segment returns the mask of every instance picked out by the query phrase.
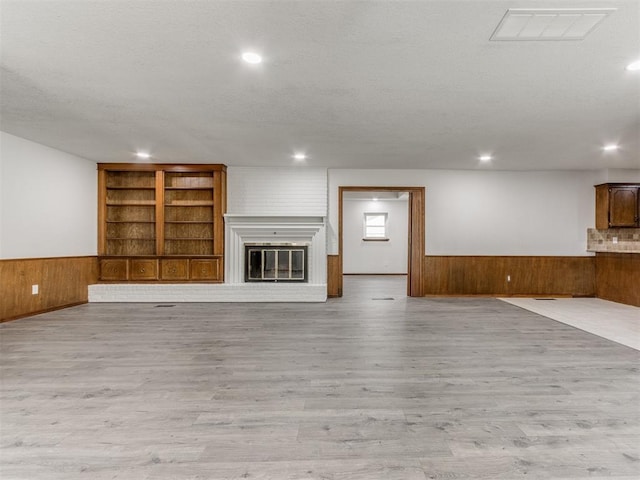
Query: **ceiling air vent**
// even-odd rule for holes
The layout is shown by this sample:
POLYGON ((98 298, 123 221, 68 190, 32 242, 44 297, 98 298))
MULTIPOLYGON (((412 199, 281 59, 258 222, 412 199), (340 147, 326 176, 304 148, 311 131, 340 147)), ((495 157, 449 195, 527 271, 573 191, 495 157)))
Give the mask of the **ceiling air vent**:
POLYGON ((491 37, 492 41, 519 41, 542 40, 582 40, 599 24, 609 15, 614 12, 616 8, 589 8, 585 9, 508 9, 498 26, 491 37))

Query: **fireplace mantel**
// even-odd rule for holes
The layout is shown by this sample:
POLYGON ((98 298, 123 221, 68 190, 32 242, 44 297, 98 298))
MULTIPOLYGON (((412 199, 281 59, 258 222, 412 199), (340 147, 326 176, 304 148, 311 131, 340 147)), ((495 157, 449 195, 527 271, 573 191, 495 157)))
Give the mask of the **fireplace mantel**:
POLYGON ((320 216, 280 215, 258 215, 236 214, 224 214, 225 224, 245 224, 249 223, 254 224, 265 224, 269 223, 284 224, 300 224, 305 223, 312 224, 325 225, 325 217, 320 216))

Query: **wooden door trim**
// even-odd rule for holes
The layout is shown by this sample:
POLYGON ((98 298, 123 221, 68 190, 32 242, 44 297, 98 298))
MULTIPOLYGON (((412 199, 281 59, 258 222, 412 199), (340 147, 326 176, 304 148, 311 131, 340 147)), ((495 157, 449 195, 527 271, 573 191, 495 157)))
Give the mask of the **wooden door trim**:
POLYGON ((413 297, 424 297, 424 277, 423 273, 425 252, 425 187, 353 186, 338 186, 338 234, 339 280, 340 284, 339 291, 342 292, 343 259, 343 192, 371 192, 378 191, 405 192, 409 192, 408 247, 407 295, 413 297))

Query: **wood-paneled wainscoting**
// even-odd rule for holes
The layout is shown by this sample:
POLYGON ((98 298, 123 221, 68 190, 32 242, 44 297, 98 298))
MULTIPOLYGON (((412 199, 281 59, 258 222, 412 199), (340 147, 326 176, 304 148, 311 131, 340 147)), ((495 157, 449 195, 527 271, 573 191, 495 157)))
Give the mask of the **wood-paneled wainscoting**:
POLYGON ((88 302, 88 285, 96 283, 98 270, 97 257, 93 256, 73 257, 16 259, 0 260, 0 321, 5 321, 25 316, 88 302), (32 294, 32 285, 38 285, 38 294, 32 294))
POLYGON ((342 297, 342 289, 343 287, 340 255, 327 255, 327 296, 330 298, 342 297))
POLYGON ((526 296, 548 295, 567 296, 594 296, 596 292, 595 283, 595 257, 537 256, 426 256, 424 267, 425 295, 478 295, 501 296, 519 295, 526 296))
POLYGON ((640 307, 640 254, 630 253, 596 253, 596 296, 603 299, 640 307))

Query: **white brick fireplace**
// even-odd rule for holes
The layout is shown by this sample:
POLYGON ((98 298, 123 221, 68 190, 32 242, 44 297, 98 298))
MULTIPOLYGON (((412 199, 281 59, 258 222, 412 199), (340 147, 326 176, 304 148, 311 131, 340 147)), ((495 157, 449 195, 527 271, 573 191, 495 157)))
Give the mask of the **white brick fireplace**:
POLYGON ((265 215, 259 216, 226 214, 225 219, 225 285, 234 288, 236 298, 244 298, 237 301, 326 301, 326 234, 325 218, 316 216, 277 216, 265 215), (245 282, 245 244, 283 244, 306 245, 308 258, 308 282, 295 284, 285 283, 255 283, 245 282))

